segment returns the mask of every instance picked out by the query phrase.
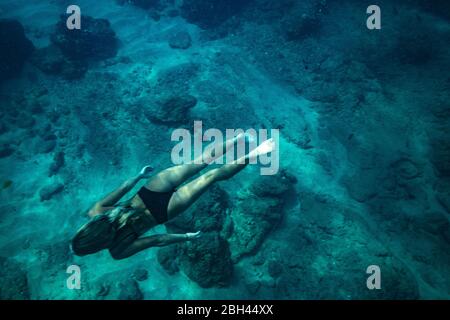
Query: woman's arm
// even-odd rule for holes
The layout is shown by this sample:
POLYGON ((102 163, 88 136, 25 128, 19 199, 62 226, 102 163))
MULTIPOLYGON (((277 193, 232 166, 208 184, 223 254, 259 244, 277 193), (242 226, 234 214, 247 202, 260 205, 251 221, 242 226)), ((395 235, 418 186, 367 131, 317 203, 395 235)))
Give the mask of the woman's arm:
POLYGON ((177 234, 168 234, 154 235, 137 239, 129 246, 123 251, 119 254, 114 255, 114 259, 124 259, 133 255, 141 251, 151 247, 161 247, 177 243, 182 242, 193 240, 198 238, 202 235, 200 231, 195 233, 177 234))
POLYGON ((131 178, 126 180, 121 186, 96 203, 89 211, 89 216, 94 216, 104 211, 113 206, 126 194, 142 179, 147 178, 149 174, 152 170, 150 166, 145 166, 137 176, 131 178))

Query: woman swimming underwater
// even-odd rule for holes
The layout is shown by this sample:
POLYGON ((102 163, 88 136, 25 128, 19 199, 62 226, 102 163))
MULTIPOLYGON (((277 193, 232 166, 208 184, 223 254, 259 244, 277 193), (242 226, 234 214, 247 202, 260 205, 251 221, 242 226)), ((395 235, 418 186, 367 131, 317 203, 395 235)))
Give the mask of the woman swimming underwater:
POLYGON ((88 212, 91 220, 80 228, 72 241, 72 249, 75 254, 81 256, 94 253, 107 248, 114 259, 124 259, 150 247, 160 247, 179 242, 194 240, 200 236, 200 232, 181 234, 167 234, 147 236, 142 235, 156 225, 163 224, 179 215, 192 205, 213 183, 231 178, 245 167, 250 161, 255 159, 259 156, 271 152, 274 148, 274 143, 272 139, 267 140, 243 157, 219 168, 210 170, 194 180, 180 187, 179 186, 201 171, 216 159, 222 156, 232 147, 239 142, 246 139, 246 135, 242 134, 232 138, 213 150, 222 150, 215 153, 203 154, 201 161, 193 161, 192 163, 175 166, 162 171, 151 177, 152 167, 145 166, 137 176, 127 180, 117 189, 95 204, 88 212), (149 178, 146 184, 130 200, 118 203, 140 180, 149 178))

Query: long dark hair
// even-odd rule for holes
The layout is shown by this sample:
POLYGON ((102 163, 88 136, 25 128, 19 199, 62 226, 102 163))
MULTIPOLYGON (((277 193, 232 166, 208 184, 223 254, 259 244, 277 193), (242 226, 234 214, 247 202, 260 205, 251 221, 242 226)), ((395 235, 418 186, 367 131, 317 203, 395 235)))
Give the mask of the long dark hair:
POLYGON ((114 218, 107 214, 102 214, 92 218, 92 219, 80 228, 72 240, 72 250, 77 256, 82 256, 95 253, 101 250, 109 248, 112 244, 116 234, 116 227, 114 218))

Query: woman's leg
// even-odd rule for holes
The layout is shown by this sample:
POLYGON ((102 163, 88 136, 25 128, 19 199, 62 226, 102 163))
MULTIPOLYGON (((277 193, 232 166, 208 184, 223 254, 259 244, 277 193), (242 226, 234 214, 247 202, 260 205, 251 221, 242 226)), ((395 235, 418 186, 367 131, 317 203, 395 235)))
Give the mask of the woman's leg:
POLYGON ((266 154, 272 151, 275 146, 273 140, 269 139, 245 156, 229 164, 224 165, 219 168, 211 170, 189 183, 182 187, 173 194, 169 202, 168 209, 168 214, 169 220, 177 216, 188 208, 215 182, 229 179, 246 167, 250 160, 256 159, 259 155, 266 154))
POLYGON ((206 150, 202 155, 200 159, 197 159, 192 163, 175 166, 164 170, 149 179, 146 186, 149 190, 157 192, 167 192, 173 190, 190 178, 198 173, 206 167, 212 162, 223 155, 235 144, 243 139, 245 135, 241 134, 233 138, 226 141, 215 148, 212 149, 214 151, 209 154, 208 153, 209 145, 206 150), (214 153, 215 149, 220 150, 216 153, 214 153))
POLYGON ((185 185, 175 192, 170 199, 168 206, 168 216, 169 220, 172 219, 184 211, 194 203, 214 182, 225 180, 230 178, 246 167, 247 163, 239 164, 236 161, 231 164, 228 164, 216 169, 211 170, 185 185))

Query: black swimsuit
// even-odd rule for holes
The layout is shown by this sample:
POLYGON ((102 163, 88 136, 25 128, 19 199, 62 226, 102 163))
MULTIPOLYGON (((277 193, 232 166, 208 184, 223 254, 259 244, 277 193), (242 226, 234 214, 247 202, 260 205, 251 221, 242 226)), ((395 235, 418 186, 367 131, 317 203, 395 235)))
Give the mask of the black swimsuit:
POLYGON ((158 192, 152 191, 146 188, 147 187, 142 187, 138 192, 139 197, 141 198, 146 207, 150 212, 155 219, 160 225, 168 221, 168 205, 171 198, 175 190, 167 192, 158 192))
MULTIPOLYGON (((142 210, 134 211, 129 204, 122 206, 123 213, 127 215, 127 212, 132 211, 122 226, 117 229, 115 239, 109 249, 112 254, 121 252, 147 231, 149 226, 153 224, 150 217, 142 210)), ((168 216, 167 209, 171 197, 175 191, 165 192, 155 192, 143 187, 139 190, 138 194, 144 203, 145 206, 150 212, 159 225, 168 221, 168 216)))

